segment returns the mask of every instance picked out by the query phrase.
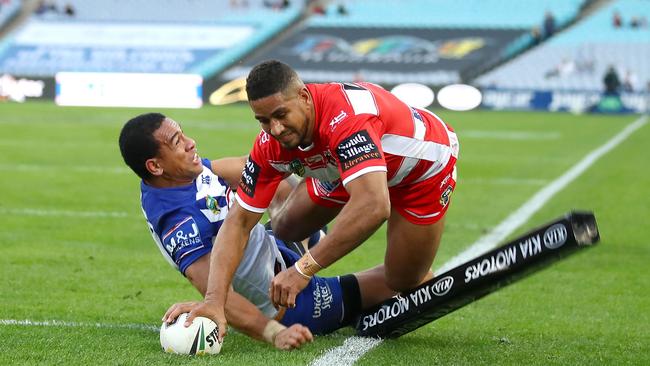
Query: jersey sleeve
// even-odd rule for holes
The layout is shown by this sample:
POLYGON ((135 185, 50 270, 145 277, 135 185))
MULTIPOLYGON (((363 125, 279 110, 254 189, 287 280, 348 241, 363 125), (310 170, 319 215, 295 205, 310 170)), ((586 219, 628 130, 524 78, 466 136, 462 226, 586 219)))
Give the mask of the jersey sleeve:
MULTIPOLYGON (((164 248, 167 253, 178 267, 184 275, 187 268, 202 256, 210 252, 211 246, 209 242, 205 242, 200 232, 199 227, 195 219, 190 213, 180 210, 167 216, 162 222, 161 241, 164 248)), ((210 240, 210 238, 205 238, 205 240, 210 240)))
POLYGON ((235 197, 240 206, 251 212, 262 213, 267 209, 284 174, 278 171, 270 165, 269 160, 272 154, 271 143, 269 136, 265 133, 261 132, 256 141, 244 168, 235 197))
POLYGON ((335 157, 339 163, 338 167, 341 177, 343 185, 364 174, 376 171, 387 171, 384 155, 381 145, 380 139, 373 125, 382 122, 375 116, 367 114, 360 114, 352 117, 344 123, 340 125, 331 133, 329 142, 335 157))

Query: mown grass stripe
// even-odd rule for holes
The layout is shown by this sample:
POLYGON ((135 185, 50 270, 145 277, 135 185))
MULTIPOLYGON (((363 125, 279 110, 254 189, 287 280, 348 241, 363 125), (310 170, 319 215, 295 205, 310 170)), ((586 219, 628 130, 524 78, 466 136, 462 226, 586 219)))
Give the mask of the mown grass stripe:
MULTIPOLYGON (((444 263, 436 273, 436 275, 446 271, 493 248, 525 222, 558 192, 565 187, 592 165, 601 157, 622 142, 634 132, 647 123, 647 116, 642 116, 627 126, 619 133, 604 144, 590 153, 561 176, 546 186, 527 201, 487 234, 480 238, 463 252, 444 263)), ((311 365, 352 365, 366 353, 382 343, 381 339, 365 338, 354 336, 346 339, 341 346, 332 348, 313 361, 311 365)))
POLYGON ((573 181, 596 162, 600 158, 624 141, 632 134, 647 123, 647 116, 642 116, 631 123, 604 144, 592 151, 558 178, 545 186, 499 224, 465 250, 448 261, 438 269, 437 273, 442 273, 492 249, 525 222, 555 195, 573 181))
POLYGON ((7 326, 27 326, 50 327, 75 327, 98 328, 127 329, 154 331, 158 332, 160 328, 158 326, 143 324, 122 324, 100 323, 92 323, 76 322, 56 320, 48 320, 38 321, 26 319, 19 320, 15 319, 0 319, 0 325, 7 326))

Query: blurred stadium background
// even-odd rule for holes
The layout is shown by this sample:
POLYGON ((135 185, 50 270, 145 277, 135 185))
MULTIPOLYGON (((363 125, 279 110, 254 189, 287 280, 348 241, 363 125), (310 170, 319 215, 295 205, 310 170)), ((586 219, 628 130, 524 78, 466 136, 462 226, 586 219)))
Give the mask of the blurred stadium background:
MULTIPOLYGON (((260 60, 276 57, 292 65, 307 82, 372 81, 390 89, 402 84, 419 83, 417 103, 427 104, 456 129, 461 141, 460 180, 435 268, 490 231, 528 199, 631 124, 642 121, 650 106, 650 0, 43 0, 0 0, 0 223, 0 364, 215 364, 210 358, 190 360, 160 353, 156 330, 162 312, 173 302, 198 296, 160 257, 146 229, 138 204, 137 180, 122 163, 116 140, 123 122, 139 113, 156 109, 180 121, 188 134, 196 138, 202 155, 210 158, 247 153, 258 129, 244 100, 242 77, 260 60)), ((595 210, 604 243, 593 249, 395 341, 385 342, 364 356, 364 350, 331 356, 329 348, 347 345, 353 331, 344 330, 322 338, 298 352, 282 353, 235 333, 227 337, 219 364, 318 364, 323 357, 332 364, 373 364, 650 364, 648 248, 647 162, 650 133, 646 125, 544 205, 518 232, 554 218, 572 208, 595 210)), ((383 261, 384 228, 366 243, 325 272, 330 275, 359 270, 383 261)))
POLYGON ((650 80, 650 6, 647 0, 405 0, 292 1, 272 0, 94 0, 3 0, 0 4, 0 54, 1 94, 8 99, 43 98, 65 105, 110 105, 188 107, 197 108, 205 104, 223 104, 242 99, 240 82, 227 83, 245 76, 250 67, 262 59, 278 58, 294 66, 307 82, 367 80, 389 88, 402 83, 422 83, 437 91, 446 85, 462 83, 478 87, 482 93, 481 108, 565 111, 643 112, 647 109, 650 80), (603 81, 610 67, 617 76, 608 89, 603 81))

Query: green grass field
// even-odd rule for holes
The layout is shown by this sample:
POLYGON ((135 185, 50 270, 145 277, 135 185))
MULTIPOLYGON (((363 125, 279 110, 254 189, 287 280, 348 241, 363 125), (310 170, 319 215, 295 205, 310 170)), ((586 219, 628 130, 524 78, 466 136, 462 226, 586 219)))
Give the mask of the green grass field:
MULTIPOLYGON (((298 351, 282 352, 231 331, 219 356, 193 358, 164 354, 159 347, 157 327, 166 308, 173 302, 200 298, 183 277, 164 261, 148 232, 139 207, 139 180, 123 165, 116 142, 123 122, 146 109, 61 108, 49 103, 0 104, 0 278, 0 365, 24 364, 90 365, 99 364, 123 365, 188 364, 249 365, 308 364, 353 334, 350 328, 318 339, 298 351), (21 320, 69 322, 51 326, 10 324, 21 320)), ((384 342, 359 359, 358 365, 427 364, 559 364, 650 364, 650 277, 647 269, 650 256, 649 200, 650 174, 648 168, 650 127, 645 125, 555 196, 513 236, 575 208, 594 210, 601 233, 601 243, 401 338, 384 342)), ((578 116, 566 114, 494 112, 481 111, 461 113, 437 112, 457 130, 461 143, 459 182, 447 220, 447 228, 434 269, 473 243, 550 182, 639 117, 635 116, 578 116)), ((247 153, 259 128, 245 105, 195 110, 162 110, 181 123, 186 133, 196 139, 201 156, 213 158, 247 153)), ((340 274, 367 268, 383 261, 384 233, 382 229, 353 253, 326 270, 325 274, 340 274)))

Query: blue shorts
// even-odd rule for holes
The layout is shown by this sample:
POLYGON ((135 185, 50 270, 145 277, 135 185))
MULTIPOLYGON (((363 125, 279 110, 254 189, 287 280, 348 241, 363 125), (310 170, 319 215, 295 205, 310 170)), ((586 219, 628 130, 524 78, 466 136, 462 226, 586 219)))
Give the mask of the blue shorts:
MULTIPOLYGON (((305 289, 298 294, 295 308, 287 309, 280 322, 286 326, 298 323, 308 327, 313 334, 323 334, 330 333, 349 324, 350 318, 357 314, 346 314, 345 297, 353 298, 358 297, 358 287, 355 276, 349 275, 342 277, 324 277, 314 276, 305 289), (342 286, 342 282, 349 283, 353 281, 353 285, 342 286), (352 292, 352 296, 346 296, 345 291, 352 292), (351 291, 346 289, 352 287, 351 291)), ((288 267, 293 265, 300 258, 299 254, 292 250, 281 240, 276 238, 277 245, 288 267)))

